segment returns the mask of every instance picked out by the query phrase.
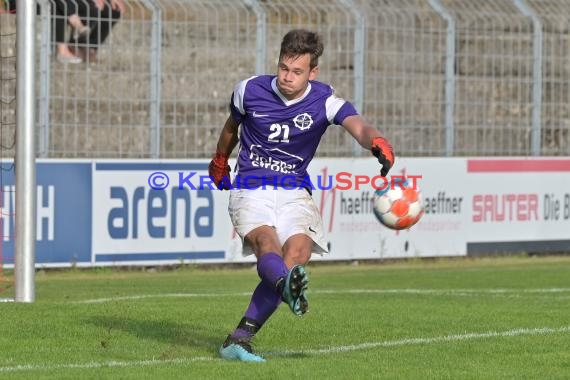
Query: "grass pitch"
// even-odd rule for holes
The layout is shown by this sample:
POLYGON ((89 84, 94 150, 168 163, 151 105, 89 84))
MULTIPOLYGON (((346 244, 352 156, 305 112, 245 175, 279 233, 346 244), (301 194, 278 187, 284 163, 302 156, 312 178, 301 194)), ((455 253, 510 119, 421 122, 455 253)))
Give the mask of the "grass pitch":
POLYGON ((465 259, 350 265, 326 265, 313 263, 308 266, 310 311, 305 317, 295 317, 284 304, 264 327, 254 342, 255 349, 268 359, 268 363, 245 363, 222 361, 217 356, 218 347, 242 316, 258 278, 254 269, 206 269, 188 267, 169 271, 156 271, 99 269, 38 272, 36 283, 36 302, 32 304, 2 303, 0 330, 0 379, 285 379, 297 378, 324 379, 570 379, 570 257, 517 258, 465 259))

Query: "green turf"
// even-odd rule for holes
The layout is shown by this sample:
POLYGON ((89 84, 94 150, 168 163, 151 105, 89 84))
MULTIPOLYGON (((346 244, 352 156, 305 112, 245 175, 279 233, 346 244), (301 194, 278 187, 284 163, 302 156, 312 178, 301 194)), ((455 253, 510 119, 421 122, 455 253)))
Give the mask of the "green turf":
POLYGON ((249 300, 248 294, 258 281, 255 269, 213 269, 187 268, 155 271, 98 269, 39 272, 36 279, 36 302, 32 304, 0 303, 0 379, 293 379, 566 379, 570 378, 570 257, 517 258, 396 262, 379 265, 309 265, 311 311, 305 317, 295 317, 284 304, 256 337, 255 348, 268 359, 268 363, 254 364, 223 361, 217 358, 217 348, 242 315, 249 300))

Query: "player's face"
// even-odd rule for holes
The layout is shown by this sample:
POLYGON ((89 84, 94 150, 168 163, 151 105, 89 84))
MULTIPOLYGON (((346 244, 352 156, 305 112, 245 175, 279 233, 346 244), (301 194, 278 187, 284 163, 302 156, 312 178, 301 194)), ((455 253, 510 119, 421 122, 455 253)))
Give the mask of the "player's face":
POLYGON ((308 85, 309 80, 313 80, 316 78, 318 71, 318 66, 312 69, 310 67, 310 55, 309 53, 295 57, 281 57, 278 65, 277 84, 280 91, 288 100, 292 100, 302 96, 308 85))

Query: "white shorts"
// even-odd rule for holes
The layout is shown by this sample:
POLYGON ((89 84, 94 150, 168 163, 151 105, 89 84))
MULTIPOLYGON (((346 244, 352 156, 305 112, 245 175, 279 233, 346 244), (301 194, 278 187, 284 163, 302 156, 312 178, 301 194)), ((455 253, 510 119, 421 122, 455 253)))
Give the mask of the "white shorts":
POLYGON ((269 189, 238 189, 230 191, 229 206, 228 208, 231 220, 236 231, 241 238, 243 245, 242 255, 246 256, 254 253, 251 246, 244 241, 244 237, 253 230, 261 226, 269 226, 274 227, 282 247, 288 238, 297 234, 306 234, 314 241, 312 253, 323 254, 328 253, 327 245, 324 239, 321 215, 312 197, 306 190, 269 189))

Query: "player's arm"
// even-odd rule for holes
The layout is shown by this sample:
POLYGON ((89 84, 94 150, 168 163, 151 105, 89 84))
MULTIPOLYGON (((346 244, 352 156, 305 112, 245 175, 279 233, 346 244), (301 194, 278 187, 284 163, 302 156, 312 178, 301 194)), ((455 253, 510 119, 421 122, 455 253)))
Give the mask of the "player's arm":
POLYGON ((228 160, 231 153, 237 144, 239 139, 238 134, 238 129, 239 125, 230 114, 226 121, 219 137, 217 144, 216 152, 212 160, 209 165, 208 172, 214 183, 220 190, 229 190, 229 184, 230 168, 228 164, 228 160))
POLYGON ((229 157, 231 153, 236 146, 239 139, 238 134, 238 130, 239 124, 235 121, 231 115, 230 115, 226 121, 219 137, 217 145, 216 153, 229 157))
POLYGON ((371 125, 360 115, 351 115, 353 116, 348 116, 343 120, 342 125, 358 142, 362 147, 372 152, 382 166, 381 173, 382 176, 386 176, 388 172, 394 164, 395 159, 392 147, 388 140, 384 138, 378 130, 371 125))

